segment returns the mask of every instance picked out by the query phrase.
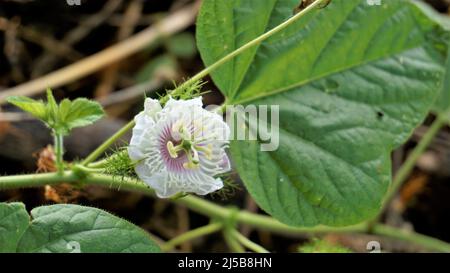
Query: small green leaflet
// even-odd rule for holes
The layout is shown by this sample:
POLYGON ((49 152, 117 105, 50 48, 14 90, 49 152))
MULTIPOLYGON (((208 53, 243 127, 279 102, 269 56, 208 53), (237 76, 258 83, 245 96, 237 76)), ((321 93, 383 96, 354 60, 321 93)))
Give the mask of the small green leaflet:
POLYGON ((47 119, 47 108, 46 104, 42 101, 40 100, 36 100, 23 96, 12 96, 8 98, 7 99, 8 102, 15 105, 25 111, 31 114, 35 117, 43 121, 47 119))
POLYGON ((49 88, 47 91, 47 103, 45 103, 41 100, 36 100, 22 96, 12 96, 6 99, 8 102, 18 107, 44 122, 49 127, 59 134, 66 135, 74 128, 88 126, 104 116, 104 111, 99 103, 83 98, 79 98, 72 101, 68 99, 65 99, 58 105, 53 96, 52 92, 49 88))

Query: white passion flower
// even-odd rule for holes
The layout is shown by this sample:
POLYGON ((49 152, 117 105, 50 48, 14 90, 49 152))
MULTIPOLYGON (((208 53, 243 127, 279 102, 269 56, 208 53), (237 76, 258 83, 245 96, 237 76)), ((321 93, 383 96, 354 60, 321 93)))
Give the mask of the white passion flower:
POLYGON ((230 164, 225 149, 229 142, 230 131, 228 126, 220 115, 206 110, 202 108, 202 98, 198 97, 190 100, 175 100, 170 98, 163 109, 157 100, 147 98, 145 102, 145 109, 134 118, 136 123, 128 151, 130 159, 137 162, 135 170, 139 178, 155 190, 158 197, 165 198, 172 196, 178 193, 192 193, 203 195, 213 192, 223 187, 223 181, 215 176, 230 171, 230 164))

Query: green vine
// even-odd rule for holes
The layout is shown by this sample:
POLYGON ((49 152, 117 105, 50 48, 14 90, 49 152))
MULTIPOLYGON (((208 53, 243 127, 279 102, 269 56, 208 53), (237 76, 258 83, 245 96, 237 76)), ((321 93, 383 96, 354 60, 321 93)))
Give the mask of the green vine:
MULTIPOLYGON (((302 235, 310 233, 318 234, 325 233, 371 233, 417 244, 435 251, 450 252, 450 244, 444 242, 431 237, 412 232, 407 232, 380 224, 375 224, 369 232, 369 227, 368 223, 364 223, 357 225, 337 228, 333 227, 320 226, 314 227, 294 227, 283 224, 269 216, 265 216, 233 208, 226 208, 195 196, 187 196, 182 198, 169 201, 176 204, 185 206, 195 212, 216 220, 224 225, 232 219, 239 225, 247 225, 257 229, 285 235, 302 235)), ((54 173, 35 174, 0 177, 0 190, 33 187, 40 187, 46 185, 55 185, 62 182, 71 183, 77 183, 82 182, 83 185, 97 185, 112 189, 120 189, 128 191, 137 192, 154 197, 154 191, 143 183, 135 180, 126 178, 122 181, 108 175, 90 173, 86 176, 82 176, 71 171, 66 171, 62 174, 54 173)), ((228 230, 226 237, 233 237, 232 241, 237 241, 228 230)))
MULTIPOLYGON (((323 226, 300 228, 285 225, 270 217, 234 208, 226 208, 194 196, 184 196, 184 197, 169 199, 169 201, 179 205, 185 206, 191 210, 215 220, 208 225, 189 231, 161 245, 164 251, 171 251, 178 245, 187 241, 221 231, 230 249, 236 252, 245 252, 244 247, 255 252, 265 253, 267 250, 251 241, 236 230, 236 226, 243 225, 251 226, 256 229, 282 234, 326 233, 330 232, 341 233, 371 233, 417 244, 434 251, 450 252, 450 244, 430 237, 413 232, 408 232, 384 225, 378 223, 378 218, 370 222, 352 226, 337 228, 323 226)), ((0 177, 0 190, 13 189, 28 187, 40 187, 46 185, 55 185, 63 182, 70 183, 80 183, 84 185, 97 185, 109 188, 138 192, 150 196, 154 196, 154 192, 145 184, 133 178, 127 177, 122 169, 106 170, 111 174, 100 174, 101 169, 110 165, 107 160, 93 162, 101 156, 119 139, 135 126, 135 122, 131 121, 108 139, 78 165, 74 165, 71 170, 64 171, 63 154, 63 139, 61 134, 54 134, 55 138, 56 164, 59 172, 52 173, 6 176, 0 177), (123 175, 120 179, 116 179, 119 174, 123 175)), ((227 62, 246 50, 259 44, 266 39, 284 29, 313 9, 320 6, 328 0, 318 0, 300 11, 288 20, 278 26, 230 53, 215 63, 201 71, 196 75, 179 86, 174 90, 189 90, 189 86, 198 86, 202 79, 220 66, 227 62)), ((438 131, 446 124, 448 112, 437 118, 427 133, 411 154, 396 176, 392 187, 383 205, 385 208, 412 170, 418 158, 424 151, 438 131)), ((191 90, 195 91, 199 88, 191 90)))

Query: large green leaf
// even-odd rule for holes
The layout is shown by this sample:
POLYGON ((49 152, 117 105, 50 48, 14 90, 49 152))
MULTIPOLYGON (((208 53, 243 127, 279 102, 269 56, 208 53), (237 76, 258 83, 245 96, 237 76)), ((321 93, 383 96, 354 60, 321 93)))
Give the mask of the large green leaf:
MULTIPOLYGON (((432 108, 433 112, 438 113, 442 113, 450 111, 450 54, 448 54, 445 67, 446 70, 443 83, 439 93, 432 108)), ((437 12, 430 6, 422 4, 422 9, 426 12, 436 20, 448 31, 450 30, 450 17, 446 14, 442 14, 437 12)), ((446 47, 450 47, 450 43, 448 43, 446 47)))
POLYGON ((16 252, 17 245, 23 233, 28 226, 29 222, 29 216, 22 203, 0 203, 0 253, 11 252, 16 252))
POLYGON ((437 99, 436 100, 432 108, 434 112, 439 113, 443 113, 450 110, 450 54, 449 54, 446 66, 446 72, 443 85, 437 99))
MULTIPOLYGON (((326 8, 314 10, 282 31, 224 65, 212 74, 212 78, 231 104, 280 105, 280 146, 276 151, 262 152, 258 141, 232 141, 231 151, 236 167, 247 188, 260 207, 284 223, 299 226, 311 226, 321 224, 334 226, 349 225, 370 218, 378 211, 391 179, 390 152, 406 140, 414 129, 424 118, 435 99, 442 80, 447 52, 447 34, 442 27, 422 11, 422 7, 408 0, 384 0, 380 6, 369 6, 366 0, 333 0, 326 8)), ((298 0, 208 0, 203 2, 198 21, 197 41, 203 61, 208 65, 291 17, 298 0)))
POLYGON ((159 247, 153 242, 145 231, 122 219, 99 209, 74 205, 63 205, 65 204, 39 207, 32 210, 31 215, 33 219, 31 223, 21 238, 17 248, 17 252, 48 252, 65 253, 74 251, 79 252, 159 252, 159 247))

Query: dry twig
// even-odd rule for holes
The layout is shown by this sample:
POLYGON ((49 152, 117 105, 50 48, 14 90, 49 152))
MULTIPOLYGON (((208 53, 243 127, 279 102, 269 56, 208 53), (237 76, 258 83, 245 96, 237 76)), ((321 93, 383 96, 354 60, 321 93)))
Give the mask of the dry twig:
POLYGON ((5 103, 6 97, 14 95, 32 96, 44 91, 48 87, 56 88, 86 76, 110 64, 127 57, 139 51, 144 48, 150 43, 161 37, 173 34, 185 28, 193 23, 198 9, 198 4, 193 4, 174 13, 161 21, 157 24, 146 29, 131 37, 124 41, 103 50, 78 62, 53 72, 42 77, 0 92, 0 105, 5 103))

